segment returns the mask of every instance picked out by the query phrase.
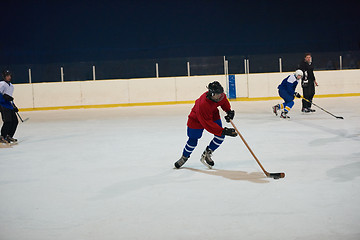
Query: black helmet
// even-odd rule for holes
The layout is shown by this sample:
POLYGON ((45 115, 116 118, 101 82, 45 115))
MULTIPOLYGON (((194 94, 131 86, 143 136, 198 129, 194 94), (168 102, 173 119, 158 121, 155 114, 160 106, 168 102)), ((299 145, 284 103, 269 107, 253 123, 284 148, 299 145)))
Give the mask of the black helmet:
POLYGON ((209 95, 214 96, 216 94, 220 94, 224 92, 224 90, 220 83, 217 81, 213 81, 215 82, 210 83, 207 88, 208 88, 209 92, 209 95))
POLYGON ((6 76, 10 76, 8 75, 12 76, 12 72, 11 74, 10 70, 6 69, 2 72, 2 76, 4 80, 6 77, 6 76))

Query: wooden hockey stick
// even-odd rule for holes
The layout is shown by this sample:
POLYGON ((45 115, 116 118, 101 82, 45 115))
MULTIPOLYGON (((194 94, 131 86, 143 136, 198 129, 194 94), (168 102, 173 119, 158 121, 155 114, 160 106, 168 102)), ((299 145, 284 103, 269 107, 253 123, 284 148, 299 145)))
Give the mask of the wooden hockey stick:
POLYGON ((234 124, 232 120, 230 120, 230 122, 246 146, 256 161, 266 176, 269 177, 276 179, 283 178, 285 177, 285 173, 270 173, 266 171, 260 162, 251 149, 244 138, 243 137, 234 124))

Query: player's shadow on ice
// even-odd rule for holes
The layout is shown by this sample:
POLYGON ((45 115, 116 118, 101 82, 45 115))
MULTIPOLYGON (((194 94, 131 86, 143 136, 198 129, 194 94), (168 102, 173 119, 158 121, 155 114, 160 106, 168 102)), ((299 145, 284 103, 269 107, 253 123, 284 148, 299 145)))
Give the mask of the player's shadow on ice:
POLYGON ((187 167, 182 167, 182 169, 186 169, 192 171, 201 173, 209 175, 224 177, 224 178, 232 180, 249 181, 255 183, 267 183, 269 182, 264 174, 259 172, 248 173, 244 171, 226 170, 220 169, 204 170, 187 167))

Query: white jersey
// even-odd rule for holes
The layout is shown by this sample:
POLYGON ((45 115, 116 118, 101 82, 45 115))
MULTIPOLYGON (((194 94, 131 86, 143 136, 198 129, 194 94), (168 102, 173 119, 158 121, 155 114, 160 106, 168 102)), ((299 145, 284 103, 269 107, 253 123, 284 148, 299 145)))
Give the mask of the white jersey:
POLYGON ((12 96, 14 91, 14 87, 13 84, 5 82, 6 81, 0 81, 0 94, 4 95, 5 94, 10 95, 8 96, 12 96))
POLYGON ((298 83, 299 81, 300 80, 296 78, 294 74, 292 74, 288 76, 287 81, 288 83, 293 84, 296 82, 298 83))
POLYGON ((12 97, 14 89, 14 86, 10 83, 8 83, 4 81, 0 81, 0 106, 1 106, 8 109, 14 109, 12 103, 4 99, 4 97, 3 97, 5 94, 12 97))

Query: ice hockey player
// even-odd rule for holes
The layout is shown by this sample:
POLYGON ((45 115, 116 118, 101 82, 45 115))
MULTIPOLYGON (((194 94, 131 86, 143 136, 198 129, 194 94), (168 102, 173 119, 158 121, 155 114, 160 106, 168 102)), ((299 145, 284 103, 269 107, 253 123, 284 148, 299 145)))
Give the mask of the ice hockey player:
POLYGON ((11 82, 12 76, 11 72, 8 70, 4 70, 2 74, 3 79, 0 82, 0 109, 3 122, 3 125, 1 129, 0 143, 6 143, 17 142, 17 139, 14 139, 13 137, 17 129, 18 121, 16 114, 18 110, 14 104, 12 94, 13 96, 14 87, 11 82))
POLYGON ((303 75, 303 71, 299 69, 294 72, 296 73, 290 75, 284 79, 278 87, 278 90, 280 97, 284 99, 284 103, 273 106, 273 111, 276 116, 278 115, 278 111, 280 110, 282 111, 280 117, 283 118, 290 118, 287 114, 293 106, 294 105, 294 101, 293 101, 295 97, 300 98, 302 97, 299 93, 295 92, 296 87, 298 84, 303 75))
POLYGON ((219 147, 224 140, 226 135, 234 137, 238 135, 233 128, 223 128, 218 108, 219 106, 228 114, 224 117, 228 123, 234 118, 235 112, 231 107, 223 88, 217 80, 207 85, 208 91, 202 94, 196 101, 188 117, 187 126, 187 133, 188 139, 183 151, 181 158, 175 163, 175 167, 179 168, 184 165, 197 145, 198 141, 202 136, 204 128, 215 136, 203 152, 200 161, 209 168, 215 165, 211 157, 213 152, 219 147))

